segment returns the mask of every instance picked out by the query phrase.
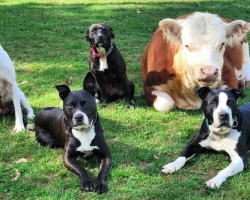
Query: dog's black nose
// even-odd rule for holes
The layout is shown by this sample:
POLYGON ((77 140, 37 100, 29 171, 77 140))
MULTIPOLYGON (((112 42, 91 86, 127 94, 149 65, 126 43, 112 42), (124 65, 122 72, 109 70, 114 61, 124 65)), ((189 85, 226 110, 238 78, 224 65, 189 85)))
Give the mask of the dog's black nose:
POLYGON ((228 113, 223 111, 224 112, 220 112, 219 114, 219 118, 222 120, 228 120, 229 118, 229 117, 228 113))
POLYGON ((102 40, 103 38, 103 36, 101 35, 99 35, 97 36, 98 40, 102 40))
POLYGON ((82 122, 83 120, 83 115, 81 114, 76 114, 74 117, 77 122, 82 122))

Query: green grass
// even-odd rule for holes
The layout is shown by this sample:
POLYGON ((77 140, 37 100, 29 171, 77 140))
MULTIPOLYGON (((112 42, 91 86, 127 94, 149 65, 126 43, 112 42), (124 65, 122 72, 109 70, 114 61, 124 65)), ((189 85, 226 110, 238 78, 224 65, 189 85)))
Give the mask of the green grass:
MULTIPOLYGON (((72 76, 73 80, 72 90, 81 89, 84 76, 88 71, 88 59, 89 49, 84 37, 85 32, 90 24, 100 22, 108 23, 114 30, 116 36, 114 41, 120 50, 127 64, 127 71, 129 78, 136 84, 136 109, 127 109, 123 100, 112 104, 105 108, 98 107, 106 139, 109 145, 113 161, 113 165, 108 178, 109 191, 101 196, 92 192, 86 193, 80 190, 78 177, 64 168, 62 161, 62 150, 45 148, 36 143, 33 132, 25 131, 17 134, 12 131, 14 127, 14 117, 0 118, 0 199, 109 199, 216 199, 249 199, 250 183, 249 169, 229 179, 218 190, 209 190, 204 187, 204 183, 215 175, 230 163, 229 157, 224 154, 209 152, 196 157, 189 161, 185 167, 173 175, 168 176, 161 174, 160 170, 162 166, 176 158, 189 140, 196 134, 203 119, 202 111, 186 111, 177 109, 170 113, 159 113, 147 105, 143 97, 140 62, 143 51, 147 43, 152 37, 154 30, 158 27, 158 22, 164 18, 175 18, 183 14, 198 11, 215 13, 231 19, 242 19, 250 22, 250 0, 224 0, 217 1, 205 0, 170 0, 166 1, 154 0, 120 0, 112 1, 104 0, 100 1, 86 0, 62 0, 58 1, 46 0, 18 0, 12 1, 0 0, 0 40, 1 44, 9 54, 14 63, 20 89, 24 92, 36 114, 41 109, 48 106, 63 106, 54 85, 64 84, 67 77, 72 76), (19 170, 21 174, 17 181, 11 181, 15 176, 15 169, 19 170), (19 158, 27 158, 27 163, 15 163, 19 158)), ((80 160, 81 164, 85 167, 93 180, 97 176, 99 165, 94 159, 88 162, 80 160)), ((240 101, 240 105, 249 101, 250 92, 248 89, 246 98, 240 101)))

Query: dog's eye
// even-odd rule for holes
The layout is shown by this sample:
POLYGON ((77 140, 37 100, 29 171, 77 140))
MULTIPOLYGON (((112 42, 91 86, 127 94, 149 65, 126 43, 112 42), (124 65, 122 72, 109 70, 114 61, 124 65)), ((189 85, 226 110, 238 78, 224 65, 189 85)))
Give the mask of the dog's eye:
POLYGON ((86 106, 90 104, 90 103, 86 101, 82 101, 81 104, 82 106, 86 106))
POLYGON ((71 105, 66 105, 68 109, 72 109, 74 107, 71 105))
POLYGON ((227 100, 227 105, 233 105, 234 103, 234 101, 230 99, 227 100))
POLYGON ((214 100, 213 102, 212 100, 210 103, 209 101, 209 106, 214 106, 215 104, 214 100))

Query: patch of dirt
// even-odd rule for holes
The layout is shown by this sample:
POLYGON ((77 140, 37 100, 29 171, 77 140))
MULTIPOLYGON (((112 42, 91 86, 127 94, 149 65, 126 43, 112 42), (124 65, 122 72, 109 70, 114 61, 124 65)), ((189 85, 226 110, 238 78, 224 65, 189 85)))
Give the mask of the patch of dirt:
POLYGON ((178 127, 173 127, 169 129, 167 130, 169 131, 177 131, 178 129, 178 127))

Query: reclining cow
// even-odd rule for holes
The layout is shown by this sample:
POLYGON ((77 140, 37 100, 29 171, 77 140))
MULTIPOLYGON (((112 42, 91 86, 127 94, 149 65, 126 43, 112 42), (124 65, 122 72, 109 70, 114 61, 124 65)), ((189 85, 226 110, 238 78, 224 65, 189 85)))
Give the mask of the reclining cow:
POLYGON ((250 29, 250 24, 241 20, 232 21, 228 19, 222 18, 213 14, 196 12, 190 15, 185 15, 175 19, 165 19, 159 22, 159 27, 156 31, 152 39, 148 44, 144 52, 141 64, 141 69, 144 83, 143 83, 145 98, 157 111, 169 111, 177 106, 184 109, 198 109, 201 105, 201 100, 195 94, 195 89, 204 86, 208 86, 213 89, 235 87, 236 89, 240 83, 244 87, 250 83, 250 69, 249 48, 246 35, 250 29))

